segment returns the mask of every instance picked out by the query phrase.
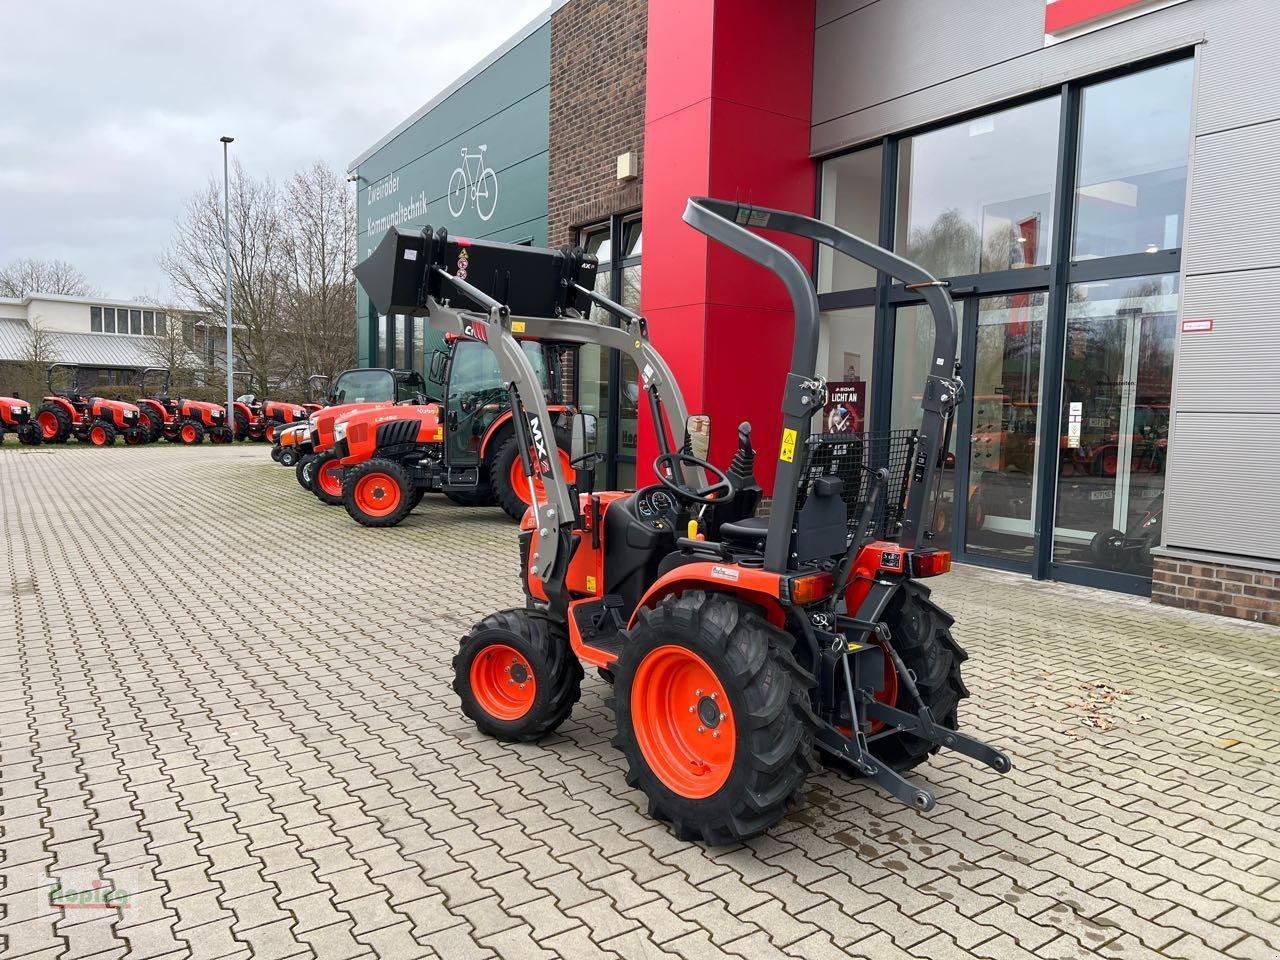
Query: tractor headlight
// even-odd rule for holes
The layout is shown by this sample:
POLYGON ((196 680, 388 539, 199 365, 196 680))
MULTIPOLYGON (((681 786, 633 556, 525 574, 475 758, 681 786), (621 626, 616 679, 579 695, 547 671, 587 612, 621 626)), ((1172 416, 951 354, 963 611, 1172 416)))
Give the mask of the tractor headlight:
POLYGON ((346 439, 347 433, 347 423, 340 421, 334 424, 334 437, 335 441, 341 441, 346 439))
POLYGON ((10 407, 11 413, 16 416, 29 412, 29 407, 25 405, 13 404, 10 407))

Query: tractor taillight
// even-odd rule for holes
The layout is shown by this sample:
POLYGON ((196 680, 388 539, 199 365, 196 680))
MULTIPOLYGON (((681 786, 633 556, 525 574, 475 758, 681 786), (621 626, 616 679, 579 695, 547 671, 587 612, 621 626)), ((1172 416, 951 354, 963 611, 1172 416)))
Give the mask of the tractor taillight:
POLYGON ((919 578, 929 577, 944 574, 950 571, 952 557, 950 551, 936 550, 926 550, 912 553, 911 558, 911 571, 913 576, 919 578))
POLYGON ((791 602, 796 605, 807 605, 829 597, 834 592, 835 586, 834 575, 828 571, 796 577, 790 580, 789 594, 791 602))

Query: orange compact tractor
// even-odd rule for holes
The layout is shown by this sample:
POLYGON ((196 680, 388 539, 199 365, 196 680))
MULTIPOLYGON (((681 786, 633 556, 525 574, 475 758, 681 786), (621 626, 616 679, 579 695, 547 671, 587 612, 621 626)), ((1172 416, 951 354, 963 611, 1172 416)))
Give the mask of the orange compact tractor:
POLYGON ((924 579, 949 571, 951 555, 932 546, 931 505, 961 384, 955 376, 956 319, 945 285, 916 265, 826 223, 783 211, 700 198, 689 201, 684 220, 780 277, 793 303, 796 334, 782 398, 782 437, 775 464, 770 516, 754 516, 759 496, 748 424, 739 429, 739 450, 727 471, 706 460, 709 420, 686 415, 680 395, 637 318, 629 324, 657 436, 656 482, 635 492, 593 492, 588 418, 574 417, 571 446, 576 488, 541 441, 553 427, 534 372, 514 343, 513 326, 534 330, 495 296, 471 290, 447 269, 455 252, 413 232, 393 229, 375 252, 365 287, 379 312, 426 314, 433 327, 482 329, 509 385, 516 424, 527 425, 536 453, 524 463, 530 480, 540 479, 547 497, 529 510, 519 539, 526 607, 493 613, 471 628, 454 659, 454 686, 464 711, 482 731, 505 740, 533 740, 557 728, 578 700, 583 663, 597 667, 613 687, 616 744, 627 760, 627 780, 647 794, 650 812, 685 838, 727 844, 763 833, 797 803, 819 757, 873 782, 914 809, 930 810, 936 798, 903 774, 945 746, 1002 772, 1011 769, 1006 755, 957 729, 964 653, 951 635, 952 619, 932 601, 924 579), (814 434, 814 417, 823 411, 827 384, 818 374, 819 312, 811 277, 795 257, 754 231, 776 231, 816 241, 900 280, 923 295, 933 315, 935 338, 918 429, 858 434, 814 434), (458 308, 459 289, 480 309, 458 308))
POLYGON ((2 443, 6 433, 15 433, 20 443, 27 445, 38 445, 41 440, 41 430, 37 421, 31 418, 31 407, 27 402, 16 397, 0 397, 0 443, 2 443))
POLYGON ((230 443, 233 434, 227 420, 225 407, 219 404, 170 396, 172 373, 165 368, 149 367, 139 371, 137 381, 139 396, 137 402, 140 412, 140 421, 153 441, 163 438, 171 442, 192 445, 201 443, 206 437, 213 443, 230 443), (154 373, 164 373, 163 389, 157 393, 148 392, 146 382, 148 375, 154 373))
POLYGON ((305 471, 300 468, 301 460, 324 452, 332 446, 332 429, 334 421, 347 413, 366 407, 418 401, 425 399, 426 386, 420 373, 410 370, 383 368, 352 368, 342 372, 334 379, 332 388, 325 395, 325 404, 313 411, 305 422, 287 426, 278 433, 276 446, 272 451, 272 457, 283 465, 297 469, 300 483, 310 490, 310 463, 305 471), (303 481, 304 471, 308 480, 303 481))
MULTIPOLYGON (((543 496, 540 484, 529 485, 523 473, 508 396, 492 353, 484 343, 453 335, 445 337, 447 349, 432 355, 433 378, 446 383, 444 402, 365 410, 347 414, 336 421, 336 441, 331 453, 317 461, 317 495, 324 493, 327 502, 341 502, 356 521, 368 526, 394 526, 416 506, 424 492, 440 491, 459 504, 473 506, 497 504, 518 520, 535 497, 543 496)), ((568 470, 568 406, 561 401, 561 362, 568 345, 522 338, 518 343, 535 371, 550 410, 560 418, 554 435, 563 467, 568 470)))
POLYGON ((254 394, 245 394, 235 398, 233 405, 234 439, 238 441, 249 440, 275 442, 276 431, 283 425, 305 421, 310 413, 306 406, 282 401, 266 400, 259 401, 254 394))
POLYGON ((148 433, 140 424, 140 410, 132 403, 82 395, 79 386, 79 368, 73 364, 56 363, 49 366, 47 373, 48 394, 35 417, 41 432, 42 441, 48 443, 63 443, 72 437, 95 446, 113 445, 117 436, 121 436, 129 446, 144 443, 148 440, 148 433), (54 372, 60 368, 72 369, 72 382, 66 391, 55 391, 53 384, 54 372))

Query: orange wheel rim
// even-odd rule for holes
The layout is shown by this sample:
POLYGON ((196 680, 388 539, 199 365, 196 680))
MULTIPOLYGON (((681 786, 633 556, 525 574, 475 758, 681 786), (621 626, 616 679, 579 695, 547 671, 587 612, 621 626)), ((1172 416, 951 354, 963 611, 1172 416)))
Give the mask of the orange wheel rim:
POLYGON ((38 415, 37 420, 41 430, 44 439, 52 438, 57 435, 59 425, 56 417, 53 414, 45 412, 38 415))
POLYGON ((381 473, 372 473, 360 478, 353 493, 354 500, 358 508, 367 515, 378 517, 387 516, 396 510, 400 503, 401 496, 398 484, 388 475, 381 473))
MULTIPOLYGON (((513 461, 510 469, 509 482, 511 488, 521 502, 527 506, 529 505, 529 486, 528 479, 525 475, 522 460, 517 456, 513 461)), ((565 452, 557 450, 561 472, 568 484, 574 482, 575 476, 570 467, 570 458, 565 452)), ((546 496, 544 485, 540 477, 536 475, 533 481, 535 495, 539 503, 545 502, 546 496)))
POLYGON ((656 648, 645 656, 636 672, 631 688, 631 720, 638 745, 649 768, 670 791, 685 798, 703 799, 723 788, 732 770, 736 752, 736 727, 732 708, 718 676, 700 656, 684 647, 668 645, 656 648))
POLYGON ((91 442, 95 445, 105 445, 106 434, 104 429, 100 427, 95 427, 91 429, 90 438, 91 442))
POLYGON ((190 443, 194 441, 195 435, 195 428, 189 425, 185 425, 182 429, 181 436, 184 442, 190 443))
POLYGON ((338 473, 339 465, 336 460, 329 460, 322 465, 316 475, 316 481, 324 493, 335 496, 342 494, 342 484, 338 473))
POLYGON ((486 647, 475 656, 470 669, 470 683, 472 692, 479 706, 496 719, 508 721, 516 720, 528 713, 536 697, 536 680, 528 660, 514 648, 503 644, 495 644, 486 647))

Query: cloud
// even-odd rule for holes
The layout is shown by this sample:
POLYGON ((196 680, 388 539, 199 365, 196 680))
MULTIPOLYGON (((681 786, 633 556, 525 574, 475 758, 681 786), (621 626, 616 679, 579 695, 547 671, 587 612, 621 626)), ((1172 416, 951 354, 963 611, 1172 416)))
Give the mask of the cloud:
POLYGON ((174 220, 187 196, 221 173, 221 134, 237 137, 232 149, 250 172, 282 180, 318 157, 339 169, 542 10, 549 0, 492 0, 484 4, 418 0, 270 0, 197 3, 186 0, 115 0, 106 4, 76 0, 4 1, 6 46, 0 73, 0 262, 26 256, 70 259, 103 293, 124 298, 166 288, 156 260, 171 238, 174 220))

